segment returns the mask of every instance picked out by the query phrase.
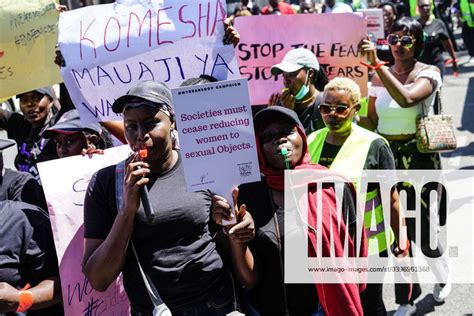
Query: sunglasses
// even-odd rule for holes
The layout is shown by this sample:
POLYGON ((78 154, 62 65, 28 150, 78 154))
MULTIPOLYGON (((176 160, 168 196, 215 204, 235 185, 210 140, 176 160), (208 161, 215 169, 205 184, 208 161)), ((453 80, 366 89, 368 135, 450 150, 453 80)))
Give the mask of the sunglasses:
POLYGON ((388 44, 394 46, 398 44, 399 42, 402 47, 409 49, 413 47, 415 39, 411 36, 407 35, 404 35, 400 37, 399 36, 394 34, 390 34, 387 38, 388 44))
POLYGON ((320 104, 318 108, 322 114, 328 114, 332 112, 333 111, 338 114, 341 115, 345 113, 348 109, 349 107, 346 105, 336 105, 320 104))
POLYGON ((422 4, 417 6, 420 8, 429 8, 432 6, 429 4, 422 4))

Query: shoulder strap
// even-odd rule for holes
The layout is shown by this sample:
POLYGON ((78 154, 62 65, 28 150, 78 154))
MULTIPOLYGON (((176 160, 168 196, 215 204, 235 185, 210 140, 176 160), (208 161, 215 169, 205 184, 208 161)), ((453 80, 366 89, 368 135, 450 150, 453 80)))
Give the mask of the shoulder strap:
POLYGON ((434 109, 436 115, 437 114, 443 114, 442 101, 441 89, 439 89, 436 94, 436 98, 435 103, 436 101, 435 105, 436 105, 434 109))
MULTIPOLYGON (((168 308, 163 301, 156 288, 149 278, 145 273, 142 267, 137 253, 132 240, 131 239, 130 244, 131 248, 138 265, 142 278, 151 301, 152 301, 154 308, 153 315, 172 315, 168 308)), ((125 164, 126 160, 123 160, 116 165, 115 172, 115 193, 117 208, 117 213, 121 212, 123 204, 123 192, 125 169, 125 164)))

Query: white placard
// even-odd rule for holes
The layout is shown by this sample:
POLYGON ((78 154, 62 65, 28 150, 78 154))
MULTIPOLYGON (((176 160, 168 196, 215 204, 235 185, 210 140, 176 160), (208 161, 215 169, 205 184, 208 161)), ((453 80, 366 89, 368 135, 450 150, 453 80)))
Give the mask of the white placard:
POLYGON ((91 6, 62 13, 59 22, 59 46, 66 63, 61 72, 70 95, 84 122, 119 120, 122 115, 113 113, 111 106, 116 98, 126 93, 131 86, 142 80, 152 80, 164 82, 173 89, 186 79, 205 74, 211 75, 220 80, 235 78, 241 78, 239 72, 232 45, 224 45, 222 41, 224 32, 223 22, 226 17, 225 1, 217 0, 132 1, 128 0, 120 0, 112 4, 91 6))
POLYGON ((384 30, 383 11, 382 9, 359 9, 358 12, 362 12, 367 22, 367 31, 369 35, 371 34, 375 40, 384 38, 385 36, 384 30))
POLYGON ((190 192, 209 189, 231 201, 231 192, 232 188, 244 183, 260 181, 260 176, 251 108, 248 90, 248 84, 246 79, 239 79, 173 89, 173 98, 177 119, 177 127, 179 135, 187 188, 190 192))

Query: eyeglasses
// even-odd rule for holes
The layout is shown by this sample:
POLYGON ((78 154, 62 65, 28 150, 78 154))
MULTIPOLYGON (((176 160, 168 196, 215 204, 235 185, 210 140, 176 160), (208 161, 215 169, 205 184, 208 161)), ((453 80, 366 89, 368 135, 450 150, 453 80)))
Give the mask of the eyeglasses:
POLYGON ((390 34, 387 38, 388 44, 394 46, 400 43, 401 46, 408 49, 412 48, 414 44, 415 40, 412 36, 406 35, 404 35, 400 37, 398 35, 394 34, 390 34))
POLYGON ((348 109, 349 107, 346 105, 336 105, 320 104, 318 108, 322 114, 328 114, 332 112, 333 111, 338 114, 341 115, 345 113, 348 109))

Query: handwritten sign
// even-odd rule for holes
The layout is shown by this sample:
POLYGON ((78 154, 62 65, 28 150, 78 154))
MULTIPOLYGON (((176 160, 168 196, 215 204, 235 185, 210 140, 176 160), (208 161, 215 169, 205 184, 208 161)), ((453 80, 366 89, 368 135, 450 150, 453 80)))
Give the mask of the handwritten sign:
POLYGON ((177 119, 178 132, 180 136, 181 153, 183 160, 187 190, 192 191, 209 189, 227 198, 232 201, 230 193, 233 187, 243 183, 260 181, 260 174, 256 149, 251 107, 249 100, 247 80, 239 79, 173 89, 173 98, 177 119))
POLYGON ((54 64, 55 50, 58 33, 58 18, 59 14, 56 10, 56 3, 51 0, 2 0, 0 8, 0 98, 7 97, 57 83, 62 81, 58 66, 54 64))
POLYGON ((268 103, 269 96, 275 92, 280 92, 283 87, 282 76, 275 77, 271 73, 271 66, 281 62, 285 54, 291 49, 302 47, 311 50, 316 56, 320 64, 327 72, 329 79, 338 76, 351 78, 358 83, 364 96, 367 91, 367 69, 359 64, 360 58, 358 51, 358 45, 361 39, 366 36, 366 23, 362 17, 352 14, 331 14, 313 15, 281 15, 241 17, 236 19, 235 26, 240 33, 241 40, 237 47, 237 55, 241 75, 249 80, 251 104, 255 105, 268 103))
POLYGON ((91 160, 87 157, 77 156, 40 163, 38 167, 48 205, 59 264, 63 299, 65 315, 110 315, 125 316, 130 314, 128 298, 124 290, 121 276, 103 294, 93 290, 89 282, 82 272, 81 266, 83 250, 83 203, 88 183, 91 177, 97 170, 116 163, 126 158, 131 150, 127 145, 106 150, 104 155, 94 155, 91 160))
POLYGON ((239 78, 238 67, 232 45, 223 45, 222 41, 224 32, 223 22, 226 17, 225 1, 217 0, 177 0, 170 3, 159 1, 124 1, 112 4, 82 8, 61 14, 59 41, 61 51, 67 64, 61 72, 69 92, 84 121, 119 120, 121 116, 112 112, 111 106, 116 98, 125 94, 131 86, 142 80, 153 80, 167 83, 171 88, 177 87, 183 80, 205 74, 211 75, 219 79, 239 78))
POLYGON ((360 9, 357 11, 362 13, 367 22, 367 32, 374 40, 384 38, 385 36, 384 30, 383 11, 382 9, 360 9))

